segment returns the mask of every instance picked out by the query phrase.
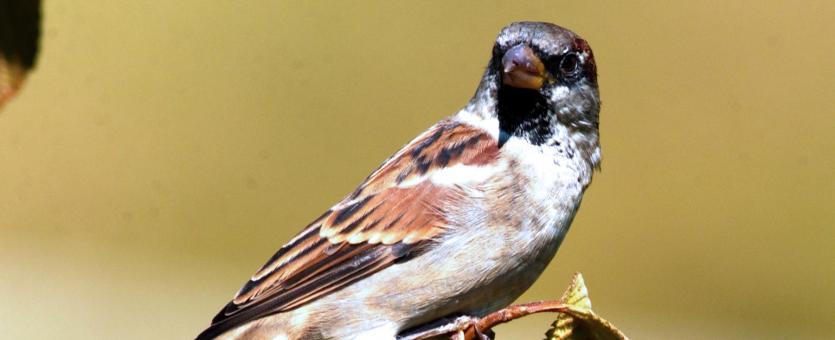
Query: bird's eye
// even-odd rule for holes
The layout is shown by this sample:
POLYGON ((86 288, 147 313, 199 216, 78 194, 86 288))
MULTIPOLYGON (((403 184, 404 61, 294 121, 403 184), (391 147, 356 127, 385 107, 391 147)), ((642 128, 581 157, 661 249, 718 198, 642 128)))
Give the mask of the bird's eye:
POLYGON ((577 55, 573 53, 569 53, 564 56, 561 60, 559 66, 559 70, 562 76, 566 78, 574 78, 579 74, 580 70, 580 63, 579 59, 577 55))

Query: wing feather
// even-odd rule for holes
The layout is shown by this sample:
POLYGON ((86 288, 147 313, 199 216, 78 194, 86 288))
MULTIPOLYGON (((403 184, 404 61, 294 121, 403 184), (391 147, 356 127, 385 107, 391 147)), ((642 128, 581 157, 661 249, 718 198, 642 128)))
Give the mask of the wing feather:
POLYGON ((490 163, 498 154, 498 144, 489 134, 475 127, 446 120, 435 125, 386 161, 376 170, 349 196, 318 218, 286 245, 280 249, 257 271, 232 300, 214 318, 210 327, 199 335, 198 339, 211 338, 239 325, 264 316, 297 308, 390 266, 418 255, 448 228, 443 207, 453 202, 460 194, 456 186, 439 186, 425 179, 434 171, 459 164, 480 165, 490 163))

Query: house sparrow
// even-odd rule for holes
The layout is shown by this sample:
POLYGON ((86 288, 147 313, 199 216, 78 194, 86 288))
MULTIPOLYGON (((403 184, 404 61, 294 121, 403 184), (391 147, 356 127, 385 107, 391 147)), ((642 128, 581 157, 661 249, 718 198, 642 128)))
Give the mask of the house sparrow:
POLYGON ((287 339, 394 339, 404 330, 455 315, 482 316, 508 305, 530 287, 553 257, 565 235, 601 158, 598 136, 599 99, 594 58, 588 43, 570 30, 548 23, 519 21, 504 28, 497 37, 490 60, 475 95, 460 112, 438 122, 384 162, 354 192, 320 216, 268 260, 217 315, 197 339, 222 338, 287 339))

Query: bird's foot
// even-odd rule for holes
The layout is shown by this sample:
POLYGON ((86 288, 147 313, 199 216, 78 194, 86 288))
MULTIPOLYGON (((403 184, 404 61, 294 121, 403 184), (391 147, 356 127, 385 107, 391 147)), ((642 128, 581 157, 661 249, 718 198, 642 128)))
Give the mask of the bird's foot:
POLYGON ((456 331, 451 338, 453 340, 493 340, 495 337, 495 332, 489 329, 485 331, 481 331, 479 324, 480 318, 472 316, 465 316, 460 317, 455 320, 456 326, 456 331))
POLYGON ((457 340, 493 340, 496 334, 491 330, 482 331, 478 325, 480 318, 467 315, 461 315, 456 317, 447 317, 406 331, 398 335, 398 340, 438 339, 445 339, 449 338, 457 340))

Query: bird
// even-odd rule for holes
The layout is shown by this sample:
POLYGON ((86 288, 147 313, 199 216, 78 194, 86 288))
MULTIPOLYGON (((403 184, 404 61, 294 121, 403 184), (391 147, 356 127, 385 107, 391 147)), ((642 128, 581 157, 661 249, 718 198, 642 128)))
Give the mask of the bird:
POLYGON ((407 330, 458 315, 476 319, 510 304, 533 284, 553 258, 569 228, 595 172, 600 169, 599 120, 600 103, 596 63, 589 43, 571 30, 546 22, 513 22, 502 29, 495 40, 488 63, 474 95, 459 111, 437 122, 383 162, 356 189, 309 224, 265 262, 196 339, 396 339, 407 330))

